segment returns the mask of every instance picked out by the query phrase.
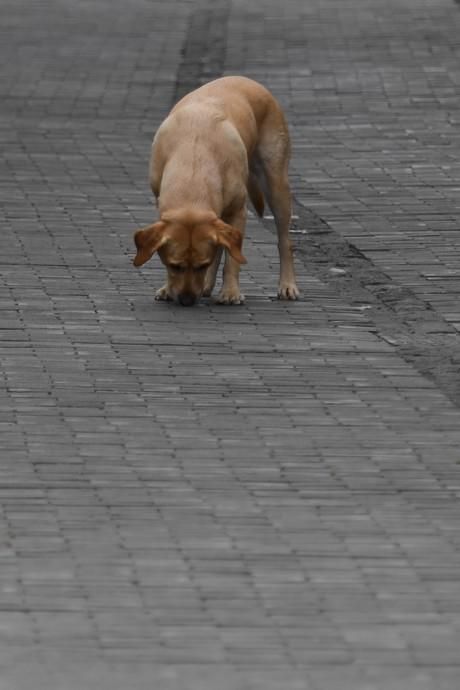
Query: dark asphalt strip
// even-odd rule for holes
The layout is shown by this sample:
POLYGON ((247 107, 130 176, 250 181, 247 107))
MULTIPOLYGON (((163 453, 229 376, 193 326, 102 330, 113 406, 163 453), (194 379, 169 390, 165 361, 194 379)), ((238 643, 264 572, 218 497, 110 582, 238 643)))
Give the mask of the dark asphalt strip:
MULTIPOLYGON (((407 288, 394 281, 315 213, 293 199, 293 213, 299 218, 292 222, 292 236, 296 255, 307 271, 332 287, 343 300, 364 310, 370 327, 375 331, 376 335, 392 345, 400 356, 422 374, 434 382, 456 405, 460 407, 460 334, 436 311, 407 288)), ((225 65, 227 25, 230 8, 228 0, 203 0, 192 13, 185 42, 182 49, 182 60, 177 74, 174 102, 190 91, 206 82, 222 75, 225 65)), ((263 219, 265 226, 276 232, 273 220, 263 219)))
POLYGON ((228 0, 203 0, 191 14, 186 39, 181 51, 182 57, 177 76, 173 102, 174 104, 187 93, 205 83, 221 76, 223 72, 226 48, 227 25, 230 8, 228 0))
POLYGON ((296 255, 308 272, 330 286, 342 300, 365 311, 366 319, 377 335, 394 347, 399 355, 436 384, 456 405, 460 406, 460 334, 428 303, 419 298, 408 288, 394 281, 353 245, 345 240, 338 232, 334 231, 321 219, 294 199, 293 210, 298 219, 292 222, 292 236, 296 255))

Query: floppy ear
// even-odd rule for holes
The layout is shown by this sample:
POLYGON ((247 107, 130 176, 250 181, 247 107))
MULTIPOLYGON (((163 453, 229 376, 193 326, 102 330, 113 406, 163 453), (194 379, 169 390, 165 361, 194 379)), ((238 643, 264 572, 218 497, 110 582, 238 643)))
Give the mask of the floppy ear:
POLYGON ((166 239, 164 233, 166 225, 164 222, 160 221, 159 222, 137 231, 134 236, 137 252, 136 256, 133 261, 134 266, 139 267, 148 261, 166 239))
POLYGON ((241 231, 234 227, 223 222, 221 219, 217 219, 214 224, 217 230, 217 239, 218 243, 227 249, 234 260, 241 264, 247 263, 246 259, 241 253, 243 237, 241 231))

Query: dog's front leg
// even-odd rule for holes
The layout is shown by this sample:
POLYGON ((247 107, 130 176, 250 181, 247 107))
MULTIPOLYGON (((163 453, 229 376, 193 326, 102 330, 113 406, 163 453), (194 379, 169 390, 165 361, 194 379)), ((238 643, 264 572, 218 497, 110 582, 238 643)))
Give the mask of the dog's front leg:
POLYGON ((169 285, 169 283, 167 280, 166 284, 156 291, 155 296, 155 300, 158 301, 171 301, 174 299, 171 293, 169 285))
POLYGON ((209 297, 213 291, 216 281, 218 269, 220 264, 223 250, 220 246, 217 250, 216 255, 212 263, 208 269, 206 275, 204 285, 203 296, 209 297))
MULTIPOLYGON (((232 258, 227 250, 225 252, 225 260, 223 272, 223 285, 217 297, 216 302, 220 304, 243 304, 245 300, 245 296, 240 291, 239 280, 240 264, 232 258)), ((246 206, 231 219, 230 224, 241 232, 244 239, 246 218, 246 206)))
POLYGON ((226 249, 225 263, 223 273, 223 285, 217 297, 216 302, 220 304, 243 304, 245 300, 245 296, 240 292, 239 279, 240 266, 229 254, 226 249))

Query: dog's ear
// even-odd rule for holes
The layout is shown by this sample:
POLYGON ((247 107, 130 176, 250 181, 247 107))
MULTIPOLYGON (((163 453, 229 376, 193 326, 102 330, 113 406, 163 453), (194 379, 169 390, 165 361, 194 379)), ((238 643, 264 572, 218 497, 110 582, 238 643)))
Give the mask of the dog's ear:
POLYGON ((157 250, 166 240, 165 233, 164 233, 166 225, 164 222, 160 221, 135 232, 134 239, 137 250, 137 254, 133 261, 134 266, 138 267, 141 266, 149 260, 157 250))
POLYGON ((247 263, 246 259, 241 252, 243 237, 241 231, 234 227, 225 223, 222 220, 218 219, 213 223, 217 230, 217 242, 228 250, 234 260, 241 264, 247 263))

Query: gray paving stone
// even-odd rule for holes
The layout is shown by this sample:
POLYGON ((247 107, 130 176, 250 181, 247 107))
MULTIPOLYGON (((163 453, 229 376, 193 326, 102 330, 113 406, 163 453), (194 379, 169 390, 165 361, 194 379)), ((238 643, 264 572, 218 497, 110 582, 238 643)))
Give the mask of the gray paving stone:
MULTIPOLYGON (((356 302, 345 299, 335 285, 298 267, 303 300, 292 305, 276 302, 277 247, 271 231, 250 216, 243 284, 249 300, 237 310, 204 303, 191 311, 153 302, 153 290, 163 277, 157 260, 138 273, 131 268, 132 230, 153 218, 146 171, 151 136, 181 87, 225 71, 245 72, 269 84, 287 107, 294 140, 293 183, 297 197, 363 251, 393 279, 425 300, 449 323, 458 323, 458 163, 455 159, 458 7, 427 2, 376 4, 374 0, 242 3, 160 2, 99 0, 76 7, 67 0, 43 0, 36 4, 5 0, 0 136, 4 150, 1 251, 0 346, 3 386, 0 392, 0 688, 7 690, 81 690, 85 688, 184 690, 400 690, 458 689, 460 412, 436 385, 403 359, 356 302)), ((434 316, 424 322, 424 338, 440 327, 434 316)))

